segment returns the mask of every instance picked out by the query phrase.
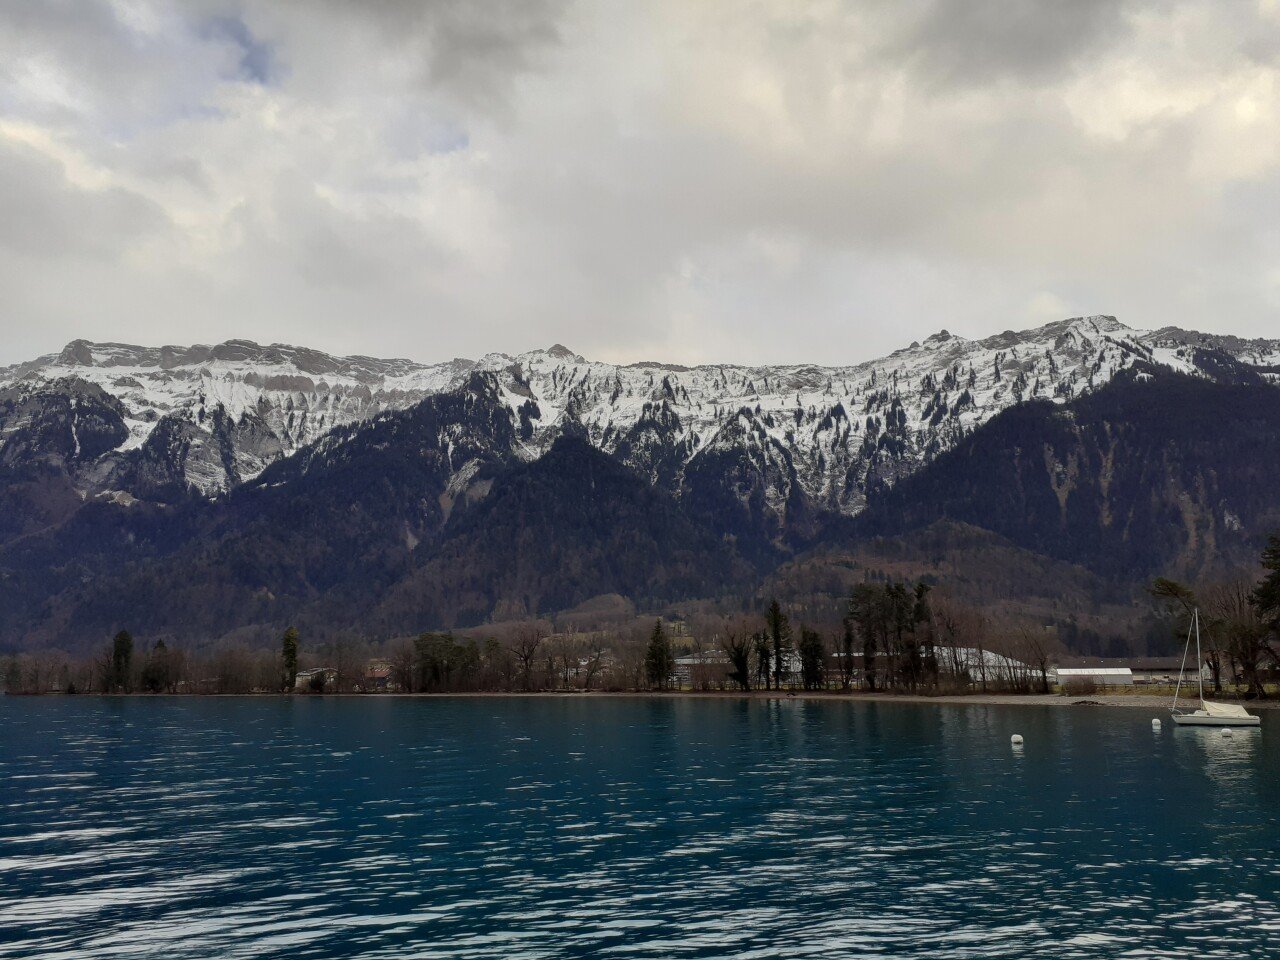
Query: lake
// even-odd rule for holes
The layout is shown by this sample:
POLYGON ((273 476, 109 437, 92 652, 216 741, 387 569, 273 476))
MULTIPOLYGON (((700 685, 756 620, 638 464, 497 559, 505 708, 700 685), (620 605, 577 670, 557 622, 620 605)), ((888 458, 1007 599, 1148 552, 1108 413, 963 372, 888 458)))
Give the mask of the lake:
POLYGON ((1280 716, 1267 713, 1261 731, 1151 730, 1151 711, 1129 708, 903 704, 800 699, 602 698, 0 698, 0 957, 130 958, 897 957, 1274 957, 1280 949, 1280 716))

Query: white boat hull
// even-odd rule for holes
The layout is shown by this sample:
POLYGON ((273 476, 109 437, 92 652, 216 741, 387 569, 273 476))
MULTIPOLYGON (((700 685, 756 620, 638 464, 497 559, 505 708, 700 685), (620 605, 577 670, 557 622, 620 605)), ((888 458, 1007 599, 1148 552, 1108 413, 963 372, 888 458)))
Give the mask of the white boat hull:
POLYGON ((1172 718, 1175 724, 1182 726, 1231 727, 1255 727, 1260 726, 1260 718, 1255 716, 1237 717, 1217 717, 1198 712, 1191 714, 1174 714, 1172 718))

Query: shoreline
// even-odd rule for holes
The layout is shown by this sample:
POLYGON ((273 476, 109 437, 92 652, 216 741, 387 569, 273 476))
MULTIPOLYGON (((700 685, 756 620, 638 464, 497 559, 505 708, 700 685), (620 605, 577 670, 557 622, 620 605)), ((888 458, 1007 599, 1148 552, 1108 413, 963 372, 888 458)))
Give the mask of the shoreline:
MULTIPOLYGON (((17 693, 3 695, 18 698, 70 697, 75 698, 209 699, 213 698, 350 699, 377 700, 389 699, 500 698, 598 699, 634 698, 639 699, 825 700, 836 702, 854 702, 965 705, 1083 707, 1095 706, 1137 708, 1168 712, 1171 698, 1165 694, 1116 694, 1100 693, 1087 695, 979 693, 934 695, 882 692, 802 691, 486 691, 419 693, 274 693, 210 694, 174 693, 93 693, 70 694, 55 692, 31 694, 17 693)), ((1280 700, 1249 701, 1228 699, 1251 710, 1280 710, 1280 700)))

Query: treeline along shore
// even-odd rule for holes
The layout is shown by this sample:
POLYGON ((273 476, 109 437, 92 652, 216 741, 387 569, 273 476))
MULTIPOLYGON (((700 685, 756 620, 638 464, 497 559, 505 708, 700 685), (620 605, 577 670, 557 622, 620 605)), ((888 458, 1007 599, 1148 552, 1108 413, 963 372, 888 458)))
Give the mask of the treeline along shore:
MULTIPOLYGON (((161 638, 142 644, 123 629, 92 655, 78 657, 55 651, 10 654, 0 659, 0 676, 7 694, 374 694, 596 692, 880 693, 921 696, 1094 694, 1107 682, 1100 675, 1058 669, 1066 654, 1053 634, 1033 624, 1002 621, 935 595, 926 582, 867 582, 854 587, 839 625, 811 626, 775 598, 758 614, 649 619, 620 629, 555 632, 546 621, 522 621, 454 633, 434 632, 374 641, 349 636, 310 643, 291 627, 271 647, 221 644, 188 646, 161 638)), ((1180 649, 1194 609, 1201 611, 1203 663, 1186 663, 1189 677, 1199 670, 1216 695, 1263 700, 1275 694, 1280 666, 1280 537, 1272 536, 1262 558, 1263 578, 1193 586, 1158 578, 1149 591, 1168 613, 1171 647, 1180 649)))

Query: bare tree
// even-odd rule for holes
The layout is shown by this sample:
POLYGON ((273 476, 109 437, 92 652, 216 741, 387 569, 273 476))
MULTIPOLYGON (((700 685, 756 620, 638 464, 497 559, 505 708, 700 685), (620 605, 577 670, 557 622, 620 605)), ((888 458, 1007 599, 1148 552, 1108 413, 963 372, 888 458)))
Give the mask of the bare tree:
POLYGON ((532 672, 534 662, 544 641, 544 633, 539 627, 530 625, 519 628, 516 632, 511 644, 511 651, 519 665, 524 690, 533 690, 532 672))
POLYGON ((611 685, 617 688, 630 689, 639 689, 644 686, 646 677, 645 668, 645 657, 652 628, 652 621, 646 617, 636 619, 618 630, 613 639, 614 662, 611 671, 611 685))
POLYGON ((601 671, 605 654, 605 649, 601 638, 597 635, 593 635, 587 643, 587 650, 583 670, 583 689, 590 690, 601 671))
POLYGON ((1261 678, 1261 671, 1264 660, 1276 662, 1277 656, 1269 641, 1267 626, 1258 615, 1257 607, 1250 600, 1254 585, 1246 575, 1236 577, 1209 586, 1203 590, 1208 620, 1209 631, 1224 647, 1232 663, 1238 667, 1249 697, 1264 698, 1266 694, 1261 678))
POLYGON ((413 641, 407 637, 399 637, 389 643, 385 658, 391 663, 391 683, 397 689, 407 692, 414 692, 414 652, 413 641))
POLYGON ((977 611, 946 596, 937 596, 932 603, 933 621, 938 643, 935 653, 940 673, 949 676, 951 683, 967 689, 971 682, 977 682, 985 692, 988 678, 987 659, 984 636, 989 628, 985 618, 977 611))
POLYGON ((1043 631, 1038 631, 1022 626, 1020 630, 1020 648, 1021 658, 1035 671, 1040 692, 1046 694, 1050 692, 1048 672, 1050 653, 1050 647, 1045 641, 1043 631))
POLYGON ((732 631, 725 634, 720 646, 729 662, 730 670, 728 675, 730 680, 737 684, 744 691, 751 691, 751 663, 756 647, 756 637, 745 631, 732 631))

